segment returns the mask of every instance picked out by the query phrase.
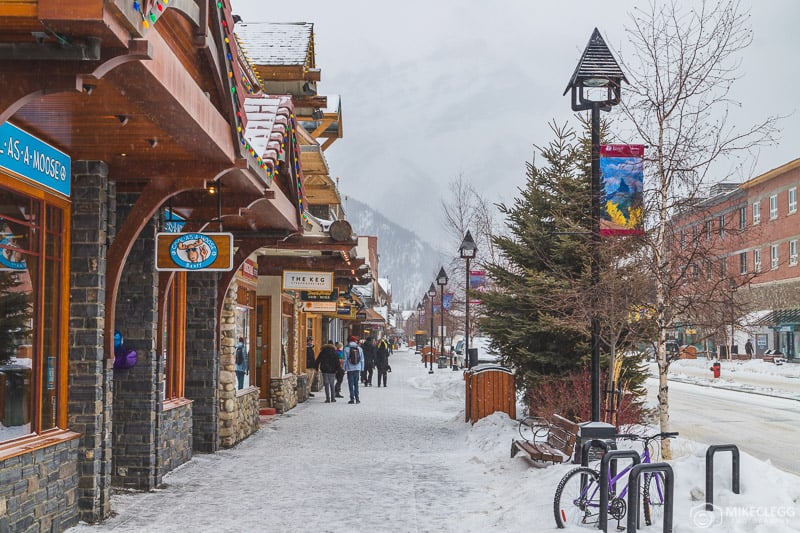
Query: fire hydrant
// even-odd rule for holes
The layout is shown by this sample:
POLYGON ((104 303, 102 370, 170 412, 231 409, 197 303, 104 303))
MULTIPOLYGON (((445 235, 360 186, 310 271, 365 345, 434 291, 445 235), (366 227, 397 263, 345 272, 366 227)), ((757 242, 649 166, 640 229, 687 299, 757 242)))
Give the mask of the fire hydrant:
POLYGON ((720 362, 716 361, 718 362, 714 362, 710 370, 712 370, 714 379, 715 378, 719 378, 720 376, 721 370, 721 366, 720 362))

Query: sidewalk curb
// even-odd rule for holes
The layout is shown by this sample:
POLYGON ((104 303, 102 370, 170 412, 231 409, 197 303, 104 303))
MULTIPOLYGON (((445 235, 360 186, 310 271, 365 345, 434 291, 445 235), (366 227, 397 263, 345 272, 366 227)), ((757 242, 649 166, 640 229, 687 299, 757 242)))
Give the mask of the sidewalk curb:
POLYGON ((742 389, 738 387, 722 385, 717 385, 710 383, 701 383, 688 379, 673 377, 668 377, 668 381, 673 381, 702 387, 718 389, 744 393, 768 397, 780 398, 789 400, 800 401, 800 397, 797 395, 788 395, 791 393, 786 393, 782 394, 778 393, 770 393, 762 391, 742 389))

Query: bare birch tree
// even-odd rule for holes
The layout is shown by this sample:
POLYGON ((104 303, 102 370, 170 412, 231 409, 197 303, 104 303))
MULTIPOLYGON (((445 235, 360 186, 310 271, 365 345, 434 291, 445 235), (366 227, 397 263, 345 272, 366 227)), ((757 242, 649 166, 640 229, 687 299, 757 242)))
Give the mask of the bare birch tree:
MULTIPOLYGON (((669 430, 669 408, 667 378, 670 362, 666 348, 667 331, 682 308, 697 306, 706 294, 688 295, 681 282, 686 273, 686 256, 672 254, 675 236, 670 233, 670 221, 679 209, 695 201, 708 186, 715 173, 727 169, 723 164, 737 157, 750 155, 755 148, 774 142, 777 117, 770 117, 757 124, 741 129, 735 125, 731 110, 735 104, 730 97, 731 87, 740 75, 740 52, 751 43, 752 34, 747 22, 748 13, 742 9, 738 1, 664 2, 651 0, 648 11, 637 9, 627 30, 631 54, 620 53, 624 70, 630 81, 623 97, 623 108, 634 129, 632 135, 648 146, 645 163, 645 208, 649 230, 645 241, 655 285, 653 310, 658 331, 659 421, 662 431, 669 430)), ((670 458, 669 441, 665 438, 661 447, 665 458, 670 458)))

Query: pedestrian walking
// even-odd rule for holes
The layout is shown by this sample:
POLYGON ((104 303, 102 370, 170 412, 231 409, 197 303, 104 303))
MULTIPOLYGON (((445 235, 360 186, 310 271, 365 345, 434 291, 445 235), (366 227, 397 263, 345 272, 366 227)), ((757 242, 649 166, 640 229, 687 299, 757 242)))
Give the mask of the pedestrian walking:
POLYGON ((376 356, 377 378, 378 383, 377 386, 380 387, 382 381, 385 388, 387 385, 387 374, 391 369, 388 361, 390 353, 388 344, 386 338, 382 338, 379 342, 376 349, 376 356))
POLYGON ((745 344, 745 349, 748 360, 753 358, 754 351, 753 346, 752 339, 748 339, 745 344))
POLYGON ((314 397, 314 395, 311 391, 316 375, 316 371, 314 368, 315 362, 315 358, 313 340, 312 336, 307 336, 306 359, 306 369, 309 376, 308 385, 309 394, 307 395, 310 397, 314 397))
POLYGON ((339 358, 332 340, 323 345, 314 365, 316 369, 321 371, 323 378, 323 385, 326 398, 325 403, 335 402, 335 388, 336 372, 340 367, 339 358))
POLYGON ((341 394, 341 388, 343 380, 345 375, 344 366, 344 352, 343 345, 340 341, 335 344, 337 354, 339 361, 339 367, 336 372, 335 393, 335 398, 344 398, 341 394))
POLYGON ((372 337, 367 338, 362 347, 364 355, 364 370, 361 375, 363 385, 368 387, 372 386, 373 373, 375 364, 376 352, 376 346, 372 337))
POLYGON ((235 351, 235 373, 237 377, 237 389, 241 390, 244 386, 244 376, 249 373, 249 369, 247 351, 245 347, 243 336, 239 336, 235 351))
POLYGON ((348 404, 360 403, 359 392, 359 385, 360 373, 364 368, 364 356, 363 351, 359 345, 355 336, 351 336, 348 340, 348 344, 345 348, 344 370, 347 374, 350 398, 348 404))

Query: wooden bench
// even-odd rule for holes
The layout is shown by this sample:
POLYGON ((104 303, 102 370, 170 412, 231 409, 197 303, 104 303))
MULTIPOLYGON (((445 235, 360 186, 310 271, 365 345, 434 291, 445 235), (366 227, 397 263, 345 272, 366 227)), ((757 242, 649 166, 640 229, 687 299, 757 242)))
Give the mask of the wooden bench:
POLYGON ((520 423, 520 433, 523 438, 512 440, 511 453, 512 459, 519 451, 524 451, 531 460, 558 463, 563 463, 571 460, 577 438, 578 424, 556 414, 554 414, 549 421, 537 418, 531 418, 523 419, 520 423))

